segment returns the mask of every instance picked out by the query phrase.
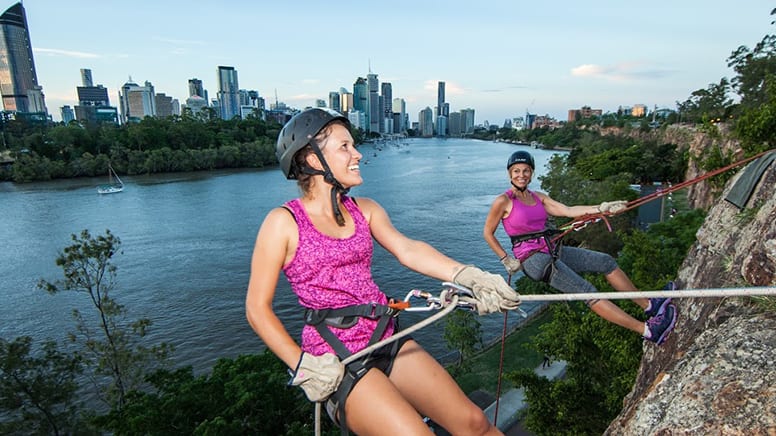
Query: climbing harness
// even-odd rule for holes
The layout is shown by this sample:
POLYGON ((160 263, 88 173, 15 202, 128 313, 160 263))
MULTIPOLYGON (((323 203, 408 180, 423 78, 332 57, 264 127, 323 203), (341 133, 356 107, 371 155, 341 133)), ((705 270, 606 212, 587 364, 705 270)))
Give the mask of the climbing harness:
MULTIPOLYGON (((409 291, 403 301, 391 302, 387 305, 369 304, 352 306, 340 309, 328 309, 316 311, 308 310, 305 314, 305 322, 314 326, 334 349, 346 368, 345 376, 338 390, 326 401, 327 411, 335 423, 340 426, 343 435, 348 434, 344 411, 345 400, 355 384, 368 370, 369 359, 373 352, 392 343, 398 348, 399 341, 408 335, 434 322, 458 308, 473 311, 477 309, 472 303, 459 301, 460 296, 474 298, 473 292, 469 289, 451 282, 443 282, 439 296, 434 296, 428 292, 416 289, 409 291), (372 336, 368 346, 356 353, 351 354, 325 325, 355 325, 358 316, 364 316, 374 319, 379 319, 375 332, 372 336), (437 313, 382 340, 378 340, 384 332, 389 319, 396 317, 401 311, 412 312, 427 312, 439 309, 437 313), (335 343, 328 340, 329 334, 344 349, 344 353, 339 352, 335 343), (425 306, 411 304, 416 300, 425 300, 425 306), (323 331, 327 331, 328 335, 324 335, 323 331), (335 418, 339 412, 339 420, 335 418)), ((321 435, 320 420, 322 402, 315 402, 315 436, 321 435)))
MULTIPOLYGON (((551 262, 545 267, 541 277, 537 278, 537 280, 549 283, 552 274, 556 268, 555 262, 559 258, 560 252, 561 242, 559 238, 555 239, 551 237, 562 232, 555 228, 548 228, 541 231, 522 234, 518 235, 510 236, 513 248, 522 242, 540 239, 544 239, 546 245, 549 251, 551 262)), ((539 251, 539 248, 530 253, 526 258, 539 251)))

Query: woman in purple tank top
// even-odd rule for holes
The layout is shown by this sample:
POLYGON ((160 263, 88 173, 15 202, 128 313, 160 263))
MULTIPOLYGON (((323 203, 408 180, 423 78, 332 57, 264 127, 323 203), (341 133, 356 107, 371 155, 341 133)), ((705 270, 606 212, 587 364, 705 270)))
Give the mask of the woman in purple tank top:
MULTIPOLYGON (((579 274, 584 272, 603 273, 610 285, 618 291, 637 291, 629 278, 617 265, 614 259, 608 254, 581 248, 565 246, 554 247, 549 237, 536 235, 546 230, 548 215, 575 218, 585 215, 601 213, 613 213, 625 208, 625 201, 606 202, 596 206, 567 206, 542 193, 530 191, 528 187, 535 169, 533 157, 527 151, 517 151, 510 156, 506 167, 511 187, 493 201, 483 229, 483 236, 490 247, 499 257, 510 276, 522 269, 528 278, 544 281, 554 288, 566 293, 582 293, 597 292, 596 288, 579 274), (513 242, 512 253, 505 251, 495 236, 500 221, 513 242)), ((590 300, 585 302, 595 313, 608 321, 633 331, 658 344, 663 342, 675 325, 676 309, 669 299, 655 298, 632 300, 644 309, 648 320, 644 322, 635 319, 609 300, 590 300)))
POLYGON ((458 262, 444 255, 426 243, 408 238, 394 228, 385 210, 373 199, 346 196, 349 188, 363 184, 359 164, 362 156, 355 147, 347 118, 329 109, 314 108, 296 114, 282 129, 278 138, 277 155, 283 174, 290 179, 297 179, 301 196, 269 212, 259 230, 254 250, 246 300, 246 315, 251 326, 264 342, 292 371, 291 385, 300 386, 311 401, 327 402, 327 409, 334 420, 346 433, 348 429, 360 434, 431 434, 422 414, 454 434, 481 435, 502 434, 487 419, 482 410, 468 399, 445 369, 413 340, 404 338, 344 367, 341 360, 381 338, 390 337, 394 331, 393 317, 383 315, 371 317, 360 312, 364 306, 378 312, 387 306, 387 298, 372 279, 371 268, 373 239, 410 269, 441 281, 452 281, 473 290, 473 302, 480 313, 514 309, 519 303, 518 295, 501 277, 458 262), (281 271, 285 274, 306 314, 300 345, 290 335, 273 309, 273 299, 281 271))

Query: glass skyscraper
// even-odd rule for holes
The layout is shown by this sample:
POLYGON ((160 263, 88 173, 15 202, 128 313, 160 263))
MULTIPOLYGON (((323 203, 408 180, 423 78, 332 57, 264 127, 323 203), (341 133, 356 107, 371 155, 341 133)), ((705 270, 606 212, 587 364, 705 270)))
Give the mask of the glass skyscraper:
POLYGON ((42 97, 41 88, 38 84, 29 35, 25 11, 21 2, 19 2, 7 9, 0 17, 0 90, 4 110, 26 113, 31 112, 46 112, 45 105, 42 97), (32 91, 33 99, 29 98, 32 91))
POLYGON ((227 120, 231 120, 234 116, 240 115, 239 94, 239 87, 238 83, 237 72, 234 67, 228 66, 218 66, 218 82, 219 84, 218 99, 220 106, 220 114, 222 119, 227 120))

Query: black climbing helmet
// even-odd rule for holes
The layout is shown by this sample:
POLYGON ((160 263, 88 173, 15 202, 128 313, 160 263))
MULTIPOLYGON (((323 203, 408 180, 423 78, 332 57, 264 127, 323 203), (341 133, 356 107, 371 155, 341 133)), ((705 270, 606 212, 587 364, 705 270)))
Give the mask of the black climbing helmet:
POLYGON ((279 134, 276 146, 276 155, 282 171, 287 179, 297 179, 300 169, 294 167, 293 162, 295 153, 306 146, 326 125, 336 120, 341 120, 350 128, 349 120, 338 112, 327 108, 312 108, 303 111, 292 117, 284 126, 279 134))
POLYGON ((529 165, 533 171, 535 169, 535 165, 534 160, 531 154, 526 151, 517 151, 512 154, 509 159, 507 165, 508 170, 514 165, 518 163, 524 163, 529 165))

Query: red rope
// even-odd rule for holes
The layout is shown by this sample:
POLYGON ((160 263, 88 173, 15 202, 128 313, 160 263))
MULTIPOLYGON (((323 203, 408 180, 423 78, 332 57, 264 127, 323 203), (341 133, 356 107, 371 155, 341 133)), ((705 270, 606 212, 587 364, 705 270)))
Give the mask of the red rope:
MULTIPOLYGON (((499 370, 497 381, 497 386, 495 408, 493 425, 497 427, 497 421, 499 406, 503 368, 505 345, 507 326, 508 311, 504 311, 504 320, 502 332, 500 357, 499 370)), ((511 285, 511 274, 509 274, 507 282, 511 285)))
POLYGON ((589 224, 602 220, 606 223, 610 233, 612 230, 607 220, 607 216, 613 216, 637 208, 644 204, 666 195, 727 171, 731 169, 752 161, 774 150, 767 150, 753 156, 706 173, 692 179, 675 184, 666 189, 660 189, 653 193, 649 194, 627 203, 625 208, 613 213, 609 212, 585 215, 581 216, 578 220, 564 226, 565 230, 561 233, 552 239, 556 241, 572 231, 581 230, 589 224))

